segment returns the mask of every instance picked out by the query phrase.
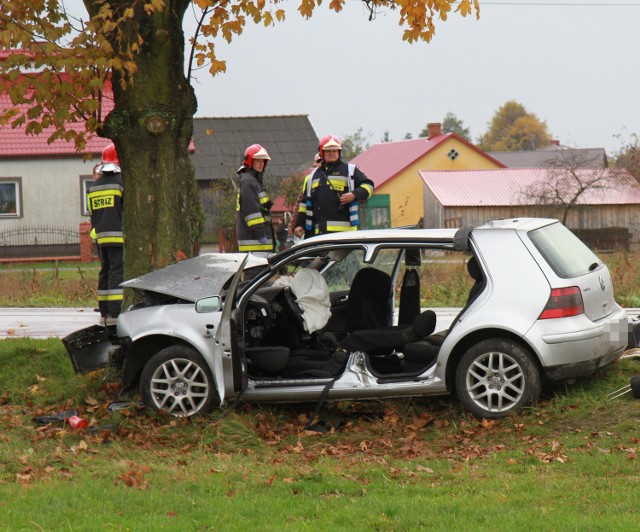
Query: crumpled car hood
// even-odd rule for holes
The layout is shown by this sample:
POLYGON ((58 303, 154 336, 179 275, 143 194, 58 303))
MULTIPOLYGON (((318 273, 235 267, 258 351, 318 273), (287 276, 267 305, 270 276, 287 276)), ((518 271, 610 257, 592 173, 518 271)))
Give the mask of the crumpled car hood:
MULTIPOLYGON (((238 269, 245 256, 243 253, 209 253, 179 262, 164 268, 124 282, 123 287, 152 292, 170 296, 193 302, 204 297, 215 295, 219 295, 224 284, 238 269)), ((251 254, 245 268, 268 264, 266 258, 251 254)))

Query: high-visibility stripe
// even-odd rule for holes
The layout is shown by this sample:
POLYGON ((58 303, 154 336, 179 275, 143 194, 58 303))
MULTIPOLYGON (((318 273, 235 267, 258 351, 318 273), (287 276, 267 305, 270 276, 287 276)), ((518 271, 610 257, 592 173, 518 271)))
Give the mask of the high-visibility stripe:
POLYGON ((368 193, 368 197, 370 197, 371 196, 373 192, 373 188, 371 185, 364 183, 361 186, 361 188, 365 189, 368 193))
POLYGON ((262 213, 258 212, 256 213, 252 213, 244 217, 245 221, 249 227, 251 227, 257 225, 266 223, 266 221, 262 213))
MULTIPOLYGON (((353 226, 347 222, 327 222, 327 232, 337 232, 352 231, 357 230, 357 226, 353 226)), ((320 231, 316 228, 316 234, 320 231)))
POLYGON ((273 251, 273 243, 269 242, 262 244, 256 240, 245 240, 243 241, 238 241, 238 250, 242 252, 255 251, 273 251))
POLYGON ((107 244, 112 243, 120 244, 124 243, 124 237, 122 231, 113 231, 109 232, 104 232, 96 233, 96 241, 98 245, 103 244, 107 244))
POLYGON ((104 188, 96 190, 93 186, 91 190, 88 195, 90 197, 102 196, 106 196, 113 195, 122 197, 123 191, 121 187, 114 187, 114 185, 109 185, 108 188, 104 188))
POLYGON ((100 238, 96 240, 96 241, 98 245, 115 244, 124 244, 124 238, 122 237, 111 237, 109 238, 100 238))
POLYGON ((123 186, 116 183, 109 183, 107 184, 94 184, 91 188, 90 194, 96 193, 98 191, 113 191, 113 193, 119 193, 120 196, 125 188, 123 186))
POLYGON ((123 289, 113 289, 111 290, 98 290, 97 293, 98 301, 123 301, 123 289))

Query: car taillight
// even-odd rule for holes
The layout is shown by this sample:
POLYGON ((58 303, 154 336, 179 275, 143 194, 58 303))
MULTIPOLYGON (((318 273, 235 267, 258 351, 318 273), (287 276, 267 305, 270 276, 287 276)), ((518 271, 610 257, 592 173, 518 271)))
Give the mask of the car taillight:
POLYGON ((579 287, 572 287, 553 289, 546 306, 538 319, 547 319, 569 317, 579 315, 584 313, 584 305, 579 287))

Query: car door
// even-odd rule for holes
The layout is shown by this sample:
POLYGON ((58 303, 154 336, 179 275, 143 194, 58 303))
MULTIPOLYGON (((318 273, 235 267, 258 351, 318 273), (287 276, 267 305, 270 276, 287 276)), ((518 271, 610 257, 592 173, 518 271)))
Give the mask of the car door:
MULTIPOLYGON (((232 330, 232 321, 231 316, 236 303, 236 297, 238 285, 243 275, 245 266, 248 260, 249 254, 243 260, 231 283, 227 292, 219 324, 214 340, 214 376, 220 399, 221 404, 223 403, 227 392, 233 392, 234 388, 234 366, 237 367, 237 361, 241 360, 242 354, 237 352, 239 348, 234 340, 236 332, 232 330)), ((241 371, 246 372, 244 365, 241 371)))
MULTIPOLYGON (((394 246, 372 244, 365 247, 355 248, 343 259, 322 272, 329 288, 331 303, 331 318, 326 330, 337 332, 348 332, 345 324, 347 309, 350 308, 349 301, 351 286, 356 275, 362 268, 371 267, 377 269, 390 275, 393 281, 397 274, 399 262, 403 250, 394 246)), ((393 292, 389 296, 389 304, 393 313, 393 292)))

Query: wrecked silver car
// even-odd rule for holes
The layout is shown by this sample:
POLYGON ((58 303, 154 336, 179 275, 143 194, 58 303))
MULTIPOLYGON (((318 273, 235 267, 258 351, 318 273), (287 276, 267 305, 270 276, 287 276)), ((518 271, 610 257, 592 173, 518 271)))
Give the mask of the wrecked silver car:
POLYGON ((114 364, 121 368, 123 389, 139 390, 146 405, 181 417, 209 411, 214 407, 235 400, 283 402, 360 399, 455 394, 467 410, 479 418, 498 418, 538 398, 543 380, 586 376, 621 356, 627 344, 628 321, 625 311, 616 304, 610 274, 603 262, 557 219, 528 219, 497 220, 479 227, 458 229, 387 229, 318 236, 273 256, 207 254, 123 283, 139 294, 141 302, 119 315, 116 340, 109 341, 99 326, 80 331, 63 340, 78 373, 114 364), (460 264, 461 285, 468 287, 468 301, 453 319, 443 322, 442 315, 424 307, 431 289, 429 271, 446 261, 460 264))

